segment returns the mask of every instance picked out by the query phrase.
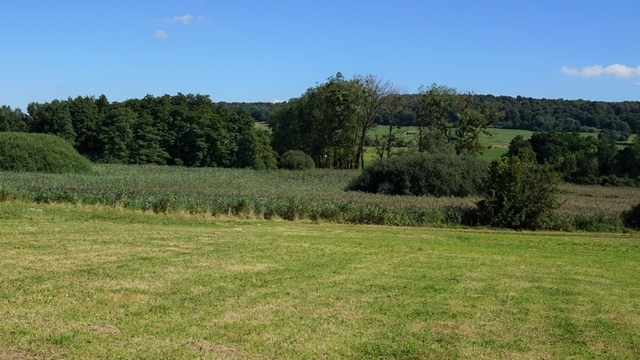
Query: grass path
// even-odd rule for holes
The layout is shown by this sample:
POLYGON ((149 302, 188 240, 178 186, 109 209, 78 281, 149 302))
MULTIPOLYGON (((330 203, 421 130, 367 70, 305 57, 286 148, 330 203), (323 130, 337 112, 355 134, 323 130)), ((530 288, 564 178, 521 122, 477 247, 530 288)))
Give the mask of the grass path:
POLYGON ((116 209, 65 205, 40 205, 6 202, 0 205, 0 359, 167 358, 410 358, 639 358, 640 352, 640 239, 639 235, 543 233, 528 233, 359 226, 297 222, 228 219, 181 215, 154 215, 116 209))

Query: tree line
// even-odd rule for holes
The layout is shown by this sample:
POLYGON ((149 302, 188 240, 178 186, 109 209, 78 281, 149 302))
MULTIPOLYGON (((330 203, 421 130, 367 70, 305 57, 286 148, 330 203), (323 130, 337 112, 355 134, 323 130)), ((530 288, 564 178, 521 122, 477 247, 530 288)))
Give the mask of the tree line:
MULTIPOLYGON (((575 131, 588 132, 595 132, 604 129, 607 136, 621 141, 626 140, 630 134, 640 131, 640 102, 636 101, 613 102, 578 100, 550 99, 538 99, 527 97, 496 96, 474 94, 478 102, 490 105, 499 111, 498 115, 492 126, 497 128, 520 129, 535 131, 560 131, 571 132, 575 131)), ((394 120, 397 124, 405 126, 418 126, 420 94, 399 94, 401 109, 394 114, 394 120)), ((274 104, 270 103, 251 102, 247 103, 220 103, 233 110, 243 107, 249 110, 253 118, 257 121, 268 121, 270 114, 287 103, 274 104)), ((388 125, 389 115, 387 109, 383 109, 375 115, 374 122, 379 125, 388 125)))
POLYGON ((640 186, 640 137, 636 137, 629 146, 619 149, 612 139, 603 138, 599 140, 592 136, 585 137, 576 132, 559 132, 553 131, 536 132, 529 139, 525 139, 520 135, 516 136, 511 142, 505 157, 512 158, 516 157, 525 162, 533 163, 550 166, 564 181, 581 184, 604 185, 640 186))
MULTIPOLYGON (((148 96, 119 102, 109 102, 105 96, 71 98, 43 103, 29 103, 26 113, 6 106, 0 107, 0 131, 16 131, 54 134, 66 139, 84 156, 95 162, 138 164, 152 163, 169 165, 271 168, 276 166, 278 156, 290 150, 299 150, 311 156, 316 166, 326 168, 359 168, 363 166, 365 146, 374 146, 380 158, 391 156, 400 139, 395 138, 394 128, 409 125, 418 126, 417 152, 453 151, 457 154, 477 154, 484 151, 478 137, 492 127, 517 128, 538 131, 595 131, 598 127, 600 140, 625 140, 640 128, 640 102, 624 102, 618 103, 537 99, 460 93, 456 89, 435 84, 420 88, 416 94, 401 94, 392 83, 372 75, 357 75, 349 80, 339 73, 285 103, 214 103, 205 95, 148 96), (388 125, 389 132, 374 139, 368 139, 367 131, 375 125, 388 125), (272 132, 256 128, 253 122, 266 120, 272 132)), ((600 171, 597 176, 609 175, 624 176, 622 171, 600 171)))
POLYGON ((42 103, 29 103, 26 115, 20 110, 2 106, 0 110, 0 131, 44 133, 56 135, 68 141, 78 152, 94 162, 130 164, 150 164, 268 169, 276 166, 277 156, 271 147, 268 133, 254 126, 254 120, 246 109, 233 111, 221 105, 213 103, 207 95, 179 94, 173 96, 167 95, 156 97, 149 95, 141 99, 133 99, 122 102, 109 102, 104 94, 98 97, 79 97, 42 103))

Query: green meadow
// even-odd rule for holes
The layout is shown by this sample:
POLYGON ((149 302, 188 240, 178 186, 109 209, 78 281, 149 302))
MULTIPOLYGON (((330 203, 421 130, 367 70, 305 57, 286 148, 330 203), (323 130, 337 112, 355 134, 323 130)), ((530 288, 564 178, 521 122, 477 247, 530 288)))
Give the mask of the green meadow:
POLYGON ((507 358, 511 359, 586 358, 632 359, 640 357, 640 237, 636 234, 545 233, 345 225, 304 221, 254 220, 205 215, 157 214, 101 206, 7 202, 0 205, 0 359, 122 359, 195 358, 206 359, 323 358, 392 359, 507 358))
MULTIPOLYGON (((519 135, 523 136, 526 139, 530 138, 534 131, 527 130, 511 129, 489 128, 490 136, 483 134, 480 135, 481 142, 484 144, 485 148, 484 152, 481 156, 482 159, 489 161, 500 158, 503 154, 507 152, 510 143, 512 139, 519 135)), ((416 141, 418 136, 418 128, 415 126, 404 126, 393 130, 393 134, 400 138, 412 141, 416 141)), ((388 134, 388 126, 378 125, 368 132, 369 137, 373 139, 377 136, 382 136, 388 134)), ((370 163, 377 158, 374 147, 369 147, 365 153, 365 165, 370 163)), ((597 137, 597 133, 581 132, 581 136, 592 136, 597 137)), ((634 135, 628 140, 632 140, 634 135)), ((395 150, 398 151, 397 147, 395 150)))

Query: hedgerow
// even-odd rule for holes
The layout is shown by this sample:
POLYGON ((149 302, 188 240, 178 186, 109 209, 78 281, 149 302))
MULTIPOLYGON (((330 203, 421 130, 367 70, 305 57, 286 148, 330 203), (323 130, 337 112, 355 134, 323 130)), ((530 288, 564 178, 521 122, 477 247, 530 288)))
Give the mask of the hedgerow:
POLYGON ((350 190, 391 195, 414 195, 418 196, 429 195, 439 197, 449 196, 464 197, 478 194, 480 190, 482 181, 486 174, 487 164, 483 161, 473 156, 446 154, 423 154, 400 156, 377 161, 370 167, 365 169, 360 176, 353 180, 347 187, 350 190))

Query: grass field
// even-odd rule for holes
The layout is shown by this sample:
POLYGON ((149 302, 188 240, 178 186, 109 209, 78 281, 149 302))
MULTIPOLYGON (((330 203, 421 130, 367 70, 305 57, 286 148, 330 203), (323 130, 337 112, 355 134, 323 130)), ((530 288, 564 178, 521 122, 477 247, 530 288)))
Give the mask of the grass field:
POLYGON ((503 232, 344 225, 260 220, 237 220, 185 214, 157 215, 107 207, 1 202, 0 213, 0 359, 35 359, 280 358, 437 359, 460 358, 513 359, 588 358, 631 359, 640 357, 640 238, 636 235, 503 232))
MULTIPOLYGON (((526 130, 504 129, 490 129, 492 136, 481 135, 481 141, 485 147, 484 153, 480 156, 483 160, 489 161, 500 158, 507 151, 509 144, 514 137, 521 134, 527 140, 534 132, 526 130)), ((414 126, 412 127, 403 127, 394 130, 394 134, 398 137, 414 141, 417 141, 418 128, 414 126)), ((380 125, 369 131, 369 136, 374 139, 376 135, 382 136, 388 133, 388 127, 380 125)), ((372 163, 377 157, 374 148, 370 147, 365 153, 365 166, 372 163)))
MULTIPOLYGON (((520 134, 526 139, 530 138, 533 132, 528 130, 489 128, 492 136, 488 136, 481 134, 480 138, 485 147, 484 154, 480 155, 484 160, 489 161, 500 158, 503 154, 507 152, 511 140, 520 134)), ((418 128, 414 126, 408 126, 393 130, 397 137, 413 140, 417 140, 418 128)), ((369 136, 373 139, 376 135, 381 136, 388 133, 388 126, 379 125, 369 131, 369 136)), ((365 164, 371 163, 375 157, 375 150, 372 148, 365 153, 365 164)), ((581 136, 597 136, 597 134, 593 133, 581 132, 581 136)))

